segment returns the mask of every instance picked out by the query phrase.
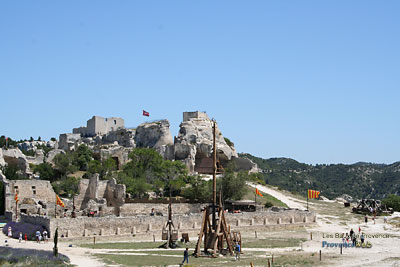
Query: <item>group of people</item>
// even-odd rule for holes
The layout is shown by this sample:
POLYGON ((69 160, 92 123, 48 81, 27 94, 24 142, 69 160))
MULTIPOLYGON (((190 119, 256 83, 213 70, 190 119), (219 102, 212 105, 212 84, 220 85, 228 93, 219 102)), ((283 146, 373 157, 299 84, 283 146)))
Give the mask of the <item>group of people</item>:
MULTIPOLYGON (((344 244, 345 240, 348 244, 351 241, 354 246, 356 246, 358 240, 357 236, 354 231, 352 228, 349 233, 343 234, 342 240, 344 244)), ((363 232, 361 232, 361 227, 358 228, 361 244, 363 244, 365 240, 365 237, 363 232)))
MULTIPOLYGON (((41 243, 41 241, 46 242, 48 241, 48 234, 47 230, 45 230, 41 233, 38 229, 35 234, 37 243, 41 243)), ((20 244, 23 240, 27 241, 28 239, 27 233, 23 234, 21 231, 19 234, 19 242, 20 244)), ((9 238, 12 238, 12 229, 10 225, 8 228, 8 234, 7 234, 9 238)))
POLYGON ((45 243, 48 242, 48 233, 45 229, 42 234, 38 229, 35 234, 37 243, 41 243, 42 239, 44 243, 45 241, 45 243))

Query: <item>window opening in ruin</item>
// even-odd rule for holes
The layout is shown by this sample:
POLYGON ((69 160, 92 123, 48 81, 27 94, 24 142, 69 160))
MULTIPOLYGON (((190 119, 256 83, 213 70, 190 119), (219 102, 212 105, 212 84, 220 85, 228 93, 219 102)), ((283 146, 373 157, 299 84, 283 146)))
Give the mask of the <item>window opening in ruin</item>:
POLYGON ((114 120, 114 124, 116 125, 116 120, 114 120))
POLYGON ((27 213, 27 209, 20 209, 20 213, 28 214, 27 213))

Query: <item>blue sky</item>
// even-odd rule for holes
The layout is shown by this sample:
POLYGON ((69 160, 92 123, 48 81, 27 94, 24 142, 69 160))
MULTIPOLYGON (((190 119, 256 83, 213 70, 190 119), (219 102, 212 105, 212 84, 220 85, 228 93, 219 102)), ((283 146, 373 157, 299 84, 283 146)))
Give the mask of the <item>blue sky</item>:
POLYGON ((47 139, 83 125, 92 115, 124 117, 127 127, 133 127, 147 120, 141 113, 142 109, 149 111, 151 120, 167 118, 170 122, 172 135, 177 135, 183 111, 205 111, 217 120, 224 135, 231 139, 239 152, 248 152, 261 157, 290 157, 305 163, 352 163, 360 161, 390 163, 400 160, 399 132, 400 30, 400 1, 131 1, 0 1, 0 134, 16 139, 40 136, 47 139))

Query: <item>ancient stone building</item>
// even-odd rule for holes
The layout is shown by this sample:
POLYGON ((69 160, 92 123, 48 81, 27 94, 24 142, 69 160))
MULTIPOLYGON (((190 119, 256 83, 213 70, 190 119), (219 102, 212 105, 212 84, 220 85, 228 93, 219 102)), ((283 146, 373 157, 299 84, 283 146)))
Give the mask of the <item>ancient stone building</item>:
POLYGON ((50 181, 42 180, 7 180, 4 175, 0 171, 0 182, 2 182, 4 186, 4 195, 5 205, 4 210, 7 211, 15 212, 16 203, 15 199, 15 195, 18 194, 19 204, 19 212, 27 213, 28 211, 32 213, 39 213, 39 209, 44 207, 48 203, 55 203, 55 193, 51 185, 50 181), (38 205, 39 200, 43 206, 38 205))
POLYGON ((85 127, 74 128, 72 133, 79 134, 83 137, 92 137, 98 135, 104 135, 110 132, 115 131, 119 129, 125 128, 124 124, 124 120, 122 118, 114 117, 106 118, 99 116, 94 116, 89 120, 87 122, 87 126, 85 127))

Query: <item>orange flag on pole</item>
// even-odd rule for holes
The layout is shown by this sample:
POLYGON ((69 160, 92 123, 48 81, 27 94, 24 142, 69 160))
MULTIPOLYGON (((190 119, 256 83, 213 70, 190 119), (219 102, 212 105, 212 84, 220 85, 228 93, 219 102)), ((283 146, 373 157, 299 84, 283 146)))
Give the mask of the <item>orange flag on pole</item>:
POLYGON ((263 197, 263 196, 260 191, 256 188, 256 194, 262 197, 263 197))
POLYGON ((63 202, 59 197, 60 196, 56 195, 56 200, 57 198, 56 204, 62 206, 60 207, 65 207, 65 206, 63 202))
POLYGON ((17 203, 19 202, 18 193, 16 193, 14 198, 17 203))

